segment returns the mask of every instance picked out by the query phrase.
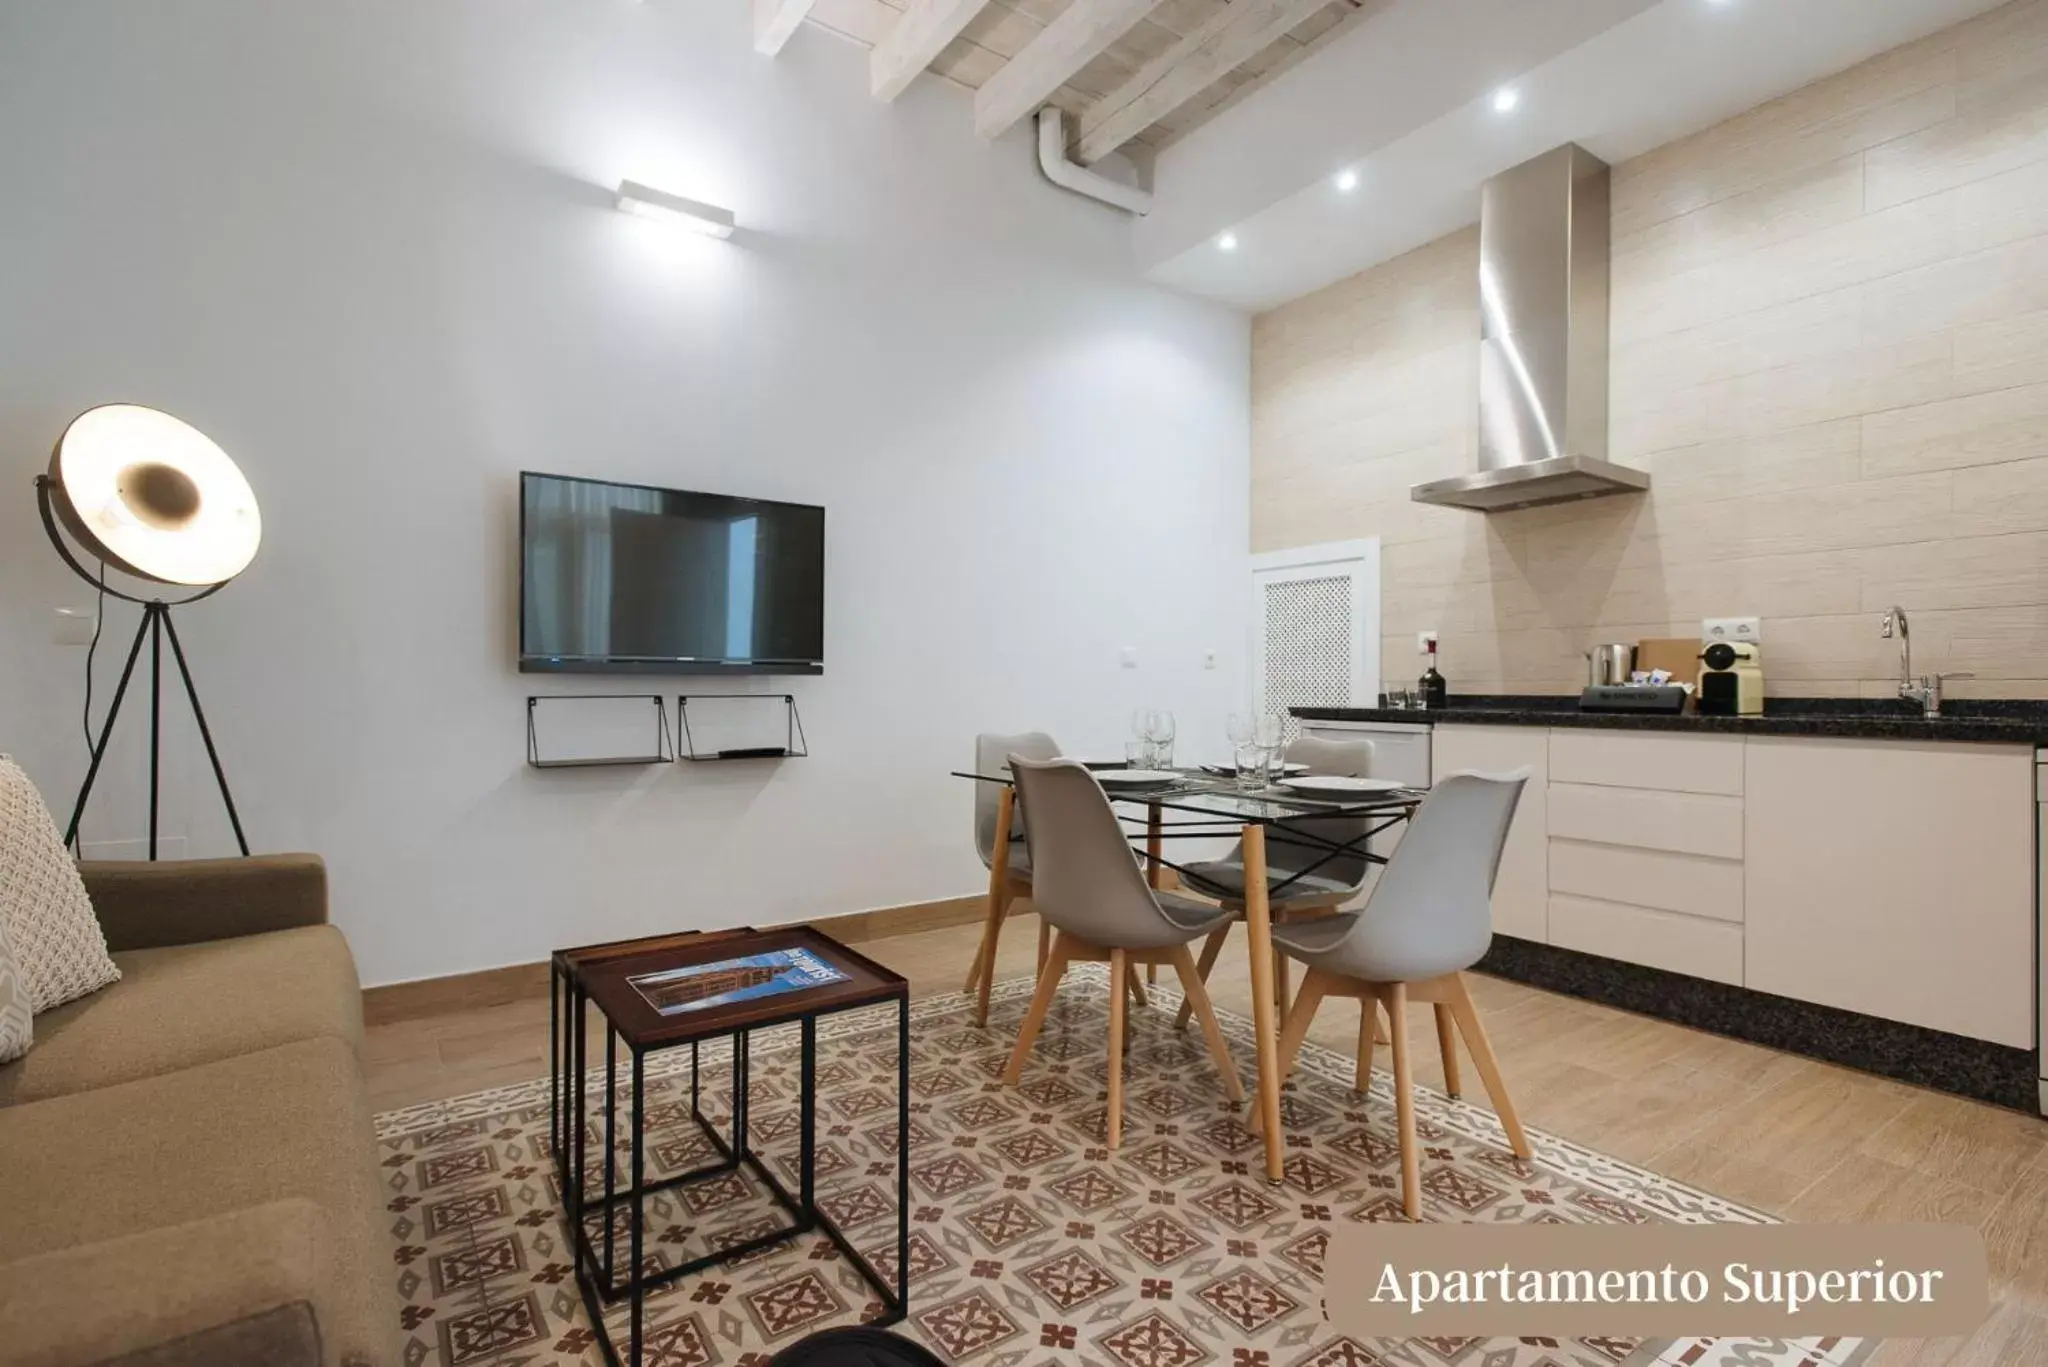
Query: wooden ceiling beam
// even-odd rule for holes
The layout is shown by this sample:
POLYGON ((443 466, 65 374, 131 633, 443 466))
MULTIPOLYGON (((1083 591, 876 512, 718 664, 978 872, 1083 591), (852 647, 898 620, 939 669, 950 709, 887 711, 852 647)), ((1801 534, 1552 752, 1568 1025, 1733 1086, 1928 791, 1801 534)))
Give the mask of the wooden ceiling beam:
POLYGON ((983 137, 995 138, 1034 113, 1063 85, 1154 9, 1159 0, 1075 0, 977 91, 975 105, 976 129, 983 137))
POLYGON ((1329 4, 1333 0, 1239 0, 1213 14, 1173 46, 1081 112, 1074 157, 1083 164, 1091 164, 1117 150, 1261 52, 1329 4))
POLYGON ((754 43, 757 53, 771 57, 776 56, 808 15, 814 0, 752 0, 754 43))
POLYGON ((892 102, 967 26, 985 6, 988 0, 911 0, 900 17, 871 54, 871 91, 879 99, 892 102))

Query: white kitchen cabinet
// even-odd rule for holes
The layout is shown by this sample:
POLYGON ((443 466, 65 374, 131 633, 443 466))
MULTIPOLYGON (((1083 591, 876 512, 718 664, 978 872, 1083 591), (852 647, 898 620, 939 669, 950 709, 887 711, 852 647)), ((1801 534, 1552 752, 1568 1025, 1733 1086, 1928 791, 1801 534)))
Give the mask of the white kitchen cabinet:
POLYGON ((1548 729, 1537 727, 1437 724, 1432 737, 1432 782, 1468 769, 1494 774, 1526 769, 1530 771, 1502 855, 1492 898, 1493 924, 1495 932, 1538 942, 1547 942, 1548 893, 1547 848, 1548 729))
POLYGON ((1554 827, 1549 849, 1549 885, 1552 892, 1607 901, 1618 901, 1645 908, 1738 923, 1743 920, 1743 867, 1739 861, 1601 842, 1560 838, 1554 827))
POLYGON ((1744 967, 1744 927, 1737 922, 1555 893, 1549 899, 1548 924, 1552 944, 1563 948, 1740 986, 1744 967))
POLYGON ((1643 788, 1612 788, 1552 782, 1549 795, 1549 832, 1553 836, 1735 860, 1742 858, 1743 799, 1736 797, 1666 792, 1643 788))
POLYGON ((1727 735, 1691 735, 1613 730, 1557 728, 1551 731, 1549 776, 1552 782, 1731 796, 1742 794, 1744 737, 1727 735))
POLYGON ((1745 987, 2021 1048, 2034 1045, 2034 755, 2026 746, 1752 736, 1746 742, 1744 783, 1745 987))

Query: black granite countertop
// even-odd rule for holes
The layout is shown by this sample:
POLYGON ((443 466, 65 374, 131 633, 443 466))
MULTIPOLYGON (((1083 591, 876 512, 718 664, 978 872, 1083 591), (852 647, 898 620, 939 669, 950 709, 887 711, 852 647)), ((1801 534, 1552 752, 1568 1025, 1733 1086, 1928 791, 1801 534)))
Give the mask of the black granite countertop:
POLYGON ((1592 728, 1708 734, 1742 734, 2048 745, 2048 702, 2032 700, 1957 700, 1946 702, 1941 717, 1924 720, 1916 706, 1887 699, 1767 698, 1763 715, 1746 717, 1579 712, 1576 697, 1549 695, 1451 695, 1448 706, 1427 712, 1408 709, 1301 707, 1290 710, 1304 720, 1348 720, 1416 724, 1466 724, 1592 728))

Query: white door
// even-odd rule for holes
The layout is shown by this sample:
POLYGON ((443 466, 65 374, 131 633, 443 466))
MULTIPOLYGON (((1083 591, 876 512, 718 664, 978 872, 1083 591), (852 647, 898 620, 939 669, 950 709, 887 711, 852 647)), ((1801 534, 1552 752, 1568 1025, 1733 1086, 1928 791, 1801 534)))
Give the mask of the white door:
POLYGON ((1285 714, 1288 708, 1300 706, 1373 706, 1378 700, 1380 629, 1379 540, 1368 538, 1253 556, 1251 687, 1255 707, 1285 714))

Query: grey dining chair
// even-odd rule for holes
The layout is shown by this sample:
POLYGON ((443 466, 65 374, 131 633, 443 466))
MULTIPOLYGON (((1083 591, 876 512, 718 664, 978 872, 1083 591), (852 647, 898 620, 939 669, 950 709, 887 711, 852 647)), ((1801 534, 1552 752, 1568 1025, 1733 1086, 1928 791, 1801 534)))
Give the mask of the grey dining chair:
POLYGON ((1016 1085, 1069 963, 1107 962, 1109 977, 1107 1144, 1113 1150, 1120 1145, 1126 989, 1136 964, 1169 963, 1176 969, 1233 1104, 1244 1099, 1241 1084, 1188 946, 1229 915, 1213 904, 1151 888, 1101 785, 1083 765, 1069 760, 1039 761, 1013 754, 1010 761, 1021 801, 1032 815, 1028 830, 1035 905, 1056 932, 1003 1080, 1016 1085))
POLYGON ((1460 1095, 1454 1037, 1462 1035, 1517 1158, 1532 1155, 1462 973, 1486 953, 1492 938, 1490 896, 1508 831, 1529 771, 1503 775, 1459 773, 1436 782, 1412 820, 1367 903, 1358 912, 1273 929, 1276 949, 1307 968, 1298 997, 1287 1014, 1279 1046, 1279 1071, 1285 1081, 1324 996, 1353 996, 1362 1002, 1358 1083, 1362 1090, 1370 1074, 1375 1002, 1386 1009, 1390 1030, 1405 1212, 1411 1220, 1420 1218, 1420 1192, 1406 1010, 1411 1001, 1433 1003, 1448 1093, 1460 1095))
MULTIPOLYGON (((978 780, 974 785, 974 836, 977 853, 992 875, 983 933, 962 991, 969 995, 980 989, 979 1020, 986 1021, 988 980, 992 981, 994 953, 1002 927, 1017 896, 1030 897, 1032 889, 1031 867, 1021 808, 1013 804, 1009 834, 1000 862, 997 857, 997 839, 1002 803, 1007 791, 1002 784, 978 780)), ((987 774, 1001 773, 1014 753, 1036 760, 1049 760, 1061 754, 1057 743, 1046 733, 1029 732, 1012 735, 983 733, 976 736, 974 773, 987 774)), ((1049 930, 1041 923, 1038 963, 1042 966, 1050 941, 1049 930)))
MULTIPOLYGON (((1305 840, 1289 840, 1290 829, 1333 844, 1347 844, 1362 837, 1378 817, 1310 818, 1268 827, 1266 849, 1269 889, 1303 870, 1313 869, 1268 897, 1274 925, 1306 915, 1323 915, 1357 896, 1364 889, 1372 865, 1362 854, 1330 856, 1329 851, 1305 840)), ((1207 937, 1198 962, 1198 973, 1206 983, 1227 939, 1231 920, 1241 919, 1244 907, 1245 873, 1241 843, 1222 859, 1192 863, 1182 870, 1182 885, 1192 891, 1218 900, 1234 915, 1207 937)), ((1375 749, 1369 740, 1331 741, 1303 737, 1288 744, 1284 757, 1288 762, 1306 764, 1311 774, 1369 778, 1375 749)), ((1284 958, 1275 964, 1276 1001, 1284 1014, 1288 1000, 1288 972, 1284 958)), ((1175 1027, 1182 1030, 1190 1017, 1185 1002, 1176 1017, 1175 1027)))

